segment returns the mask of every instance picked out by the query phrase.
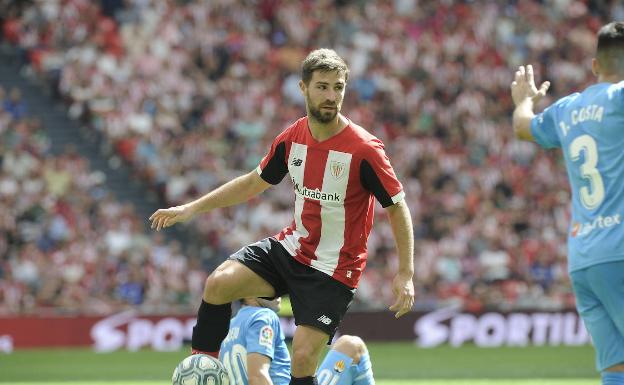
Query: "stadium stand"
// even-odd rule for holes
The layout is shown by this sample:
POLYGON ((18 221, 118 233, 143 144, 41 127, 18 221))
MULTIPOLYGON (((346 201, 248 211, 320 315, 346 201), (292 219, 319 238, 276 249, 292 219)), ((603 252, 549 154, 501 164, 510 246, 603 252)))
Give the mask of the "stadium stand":
POLYGON ((115 200, 105 184, 104 173, 91 170, 88 160, 78 155, 73 147, 69 147, 58 156, 50 152, 50 140, 40 119, 32 117, 17 88, 5 90, 0 86, 0 257, 0 315, 65 313, 105 314, 136 306, 146 313, 163 312, 186 312, 192 307, 191 298, 200 295, 206 275, 197 261, 186 258, 177 242, 166 242, 161 234, 152 236, 144 233, 143 218, 137 216, 132 206, 115 200))
MULTIPOLYGON (((569 308, 574 303, 566 275, 565 239, 569 222, 567 181, 556 165, 559 156, 513 140, 510 124, 511 101, 508 94, 511 69, 522 63, 535 63, 537 71, 552 82, 551 98, 560 97, 560 91, 581 88, 590 81, 589 63, 596 29, 608 19, 624 19, 624 8, 619 1, 421 2, 413 0, 320 2, 267 0, 249 1, 107 1, 65 0, 14 6, 3 21, 3 47, 17 53, 24 75, 42 80, 66 105, 69 116, 105 136, 118 153, 157 193, 164 204, 177 204, 255 167, 273 137, 291 121, 304 113, 303 100, 297 88, 299 64, 309 49, 330 45, 348 60, 351 72, 344 113, 385 141, 405 188, 416 228, 416 308, 425 310, 455 303, 469 310, 538 308, 555 309, 569 308)), ((8 311, 26 312, 56 288, 76 311, 106 311, 121 302, 156 308, 186 304, 189 289, 201 287, 201 260, 223 258, 248 242, 273 233, 291 220, 290 191, 286 183, 247 205, 211 213, 185 227, 194 243, 187 259, 179 247, 135 229, 132 207, 121 207, 112 198, 96 204, 90 184, 74 190, 81 204, 71 209, 86 222, 106 223, 105 230, 94 228, 90 240, 74 233, 62 252, 37 242, 26 242, 0 254, 5 298, 24 290, 31 292, 32 304, 8 305, 8 311), (90 276, 89 285, 102 288, 98 303, 84 303, 74 281, 57 277, 53 283, 30 286, 21 271, 39 272, 55 257, 88 275, 99 262, 126 278, 127 286, 90 276), (139 243, 139 248, 111 253, 107 240, 122 232, 122 242, 139 243), (124 211, 127 221, 107 222, 107 210, 124 211), (162 303, 154 301, 155 294, 175 296, 162 303), (143 296, 135 295, 142 284, 143 296)), ((355 308, 379 310, 391 302, 390 284, 395 258, 389 224, 380 214, 369 242, 369 263, 358 292, 355 308)), ((66 161, 71 154, 49 159, 42 148, 36 152, 2 146, 4 165, 9 154, 34 157, 37 167, 72 173, 88 179, 88 166, 66 161)), ((20 111, 4 93, 5 136, 21 125, 32 136, 41 131, 11 115, 20 111)), ((4 225, 18 229, 18 216, 2 211, 4 225)), ((43 215, 51 227, 59 214, 48 206, 43 215)), ((15 182, 17 178, 4 168, 4 179, 15 182)))

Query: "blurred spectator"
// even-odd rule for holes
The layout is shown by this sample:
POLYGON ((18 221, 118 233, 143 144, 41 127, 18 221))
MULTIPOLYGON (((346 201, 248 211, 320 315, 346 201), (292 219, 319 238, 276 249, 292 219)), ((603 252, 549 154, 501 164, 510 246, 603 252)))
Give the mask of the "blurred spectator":
MULTIPOLYGON (((103 2, 105 7, 83 0, 37 2, 5 18, 4 39, 24 49, 25 72, 45 79, 68 105, 69 116, 103 133, 123 159, 145 178, 169 205, 185 201, 255 167, 276 134, 291 120, 304 114, 298 85, 300 61, 311 48, 331 46, 347 59, 352 71, 344 109, 348 116, 385 141, 405 188, 415 224, 417 309, 459 304, 468 309, 544 307, 559 308, 572 305, 566 276, 565 245, 569 216, 566 204, 569 193, 565 176, 556 168, 557 154, 538 152, 532 146, 512 140, 508 84, 514 67, 529 62, 552 83, 550 99, 560 97, 560 90, 580 89, 591 81, 590 63, 583 59, 592 55, 595 30, 610 17, 624 19, 624 7, 619 1, 550 1, 494 2, 482 0, 433 2, 401 1, 314 2, 282 1, 237 2, 228 0, 169 2, 136 0, 103 2)), ((290 220, 292 208, 282 204, 292 192, 286 182, 269 192, 269 199, 209 214, 184 228, 197 243, 188 246, 195 258, 187 260, 177 246, 167 245, 157 236, 150 241, 136 230, 132 211, 110 199, 91 208, 88 198, 89 184, 83 185, 79 206, 69 205, 60 198, 75 182, 65 174, 88 173, 86 164, 73 171, 63 156, 48 161, 35 157, 46 185, 45 225, 37 247, 45 252, 67 242, 85 246, 95 257, 86 264, 84 283, 103 303, 114 297, 117 305, 140 302, 155 309, 186 301, 188 290, 201 290, 201 274, 250 240, 276 232, 290 220), (99 224, 85 235, 71 232, 82 214, 99 224), (101 271, 115 271, 116 282, 107 282, 99 275, 101 271)), ((363 277, 355 308, 382 308, 391 302, 392 294, 385 288, 395 263, 389 226, 383 215, 377 215, 377 229, 369 240, 369 267, 363 277)), ((4 157, 20 164, 21 173, 29 175, 31 151, 18 147, 19 135, 1 144, 4 157)), ((9 270, 5 298, 13 298, 29 282, 22 280, 38 263, 13 255, 23 272, 18 280, 9 270)), ((0 180, 0 203, 12 208, 21 179, 5 172, 0 180)), ((67 298, 81 302, 71 283, 43 282, 39 293, 67 292, 67 298)), ((22 230, 20 216, 3 214, 0 227, 14 239, 22 230)), ((1 120, 22 118, 6 107, 1 120)))
POLYGON ((21 93, 19 89, 13 88, 11 90, 8 98, 5 98, 2 108, 11 115, 13 119, 20 119, 24 117, 26 113, 26 107, 25 102, 22 101, 21 97, 21 93))
MULTIPOLYGON (((108 313, 132 306, 147 312, 189 312, 196 306, 185 293, 193 292, 196 299, 198 282, 205 280, 206 272, 189 268, 178 244, 165 242, 158 234, 153 241, 144 234, 140 225, 142 218, 137 217, 132 207, 122 204, 109 195, 102 185, 106 180, 102 174, 90 170, 87 160, 80 157, 70 148, 63 154, 56 156, 50 155, 47 137, 39 121, 27 115, 15 114, 9 108, 0 111, 0 315, 40 313, 47 311, 62 313, 108 313), (177 293, 168 296, 162 293, 177 293)), ((19 95, 14 89, 10 94, 19 95)))

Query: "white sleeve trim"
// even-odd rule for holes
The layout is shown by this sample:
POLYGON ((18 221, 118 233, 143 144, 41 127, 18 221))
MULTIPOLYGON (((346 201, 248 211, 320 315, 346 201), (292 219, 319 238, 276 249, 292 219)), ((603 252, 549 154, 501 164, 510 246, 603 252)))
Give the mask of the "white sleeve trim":
POLYGON ((391 199, 394 205, 395 204, 403 200, 405 196, 405 192, 404 191, 400 191, 400 192, 391 198, 391 199))
POLYGON ((262 173, 262 170, 260 165, 258 165, 256 169, 256 171, 258 174, 259 175, 263 174, 262 173))

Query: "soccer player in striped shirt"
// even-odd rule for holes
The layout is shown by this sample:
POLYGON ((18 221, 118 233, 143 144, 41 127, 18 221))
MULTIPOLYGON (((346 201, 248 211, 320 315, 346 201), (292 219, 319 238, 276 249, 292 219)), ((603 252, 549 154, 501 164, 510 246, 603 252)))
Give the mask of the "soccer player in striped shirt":
POLYGON ((562 148, 572 192, 572 223, 568 237, 568 268, 576 298, 576 306, 593 340, 596 350, 596 365, 602 376, 602 385, 624 385, 624 226, 621 219, 624 214, 624 22, 613 22, 601 28, 598 33, 596 57, 592 61, 592 70, 598 81, 581 92, 572 94, 560 99, 537 115, 533 113, 534 106, 546 93, 550 83, 544 81, 539 90, 535 86, 532 66, 520 66, 511 85, 512 96, 516 106, 513 116, 513 125, 517 138, 534 141, 544 148, 562 148))
POLYGON ((399 262, 398 269, 392 283, 395 301, 389 308, 399 317, 410 310, 414 302, 413 270, 413 237, 411 217, 402 187, 396 176, 380 140, 340 113, 349 73, 346 63, 332 49, 319 49, 310 53, 303 62, 300 89, 305 97, 307 116, 299 119, 277 136, 256 170, 230 181, 196 200, 183 205, 156 211, 150 218, 153 228, 160 230, 204 212, 241 203, 259 194, 272 185, 280 183, 288 173, 295 195, 294 220, 278 234, 242 248, 223 263, 207 278, 192 341, 194 351, 217 355, 221 342, 227 334, 233 300, 252 297, 275 297, 289 293, 297 326, 293 340, 291 384, 308 385, 316 383, 315 372, 323 345, 329 342, 351 302, 367 259, 367 240, 373 224, 373 211, 375 198, 386 209, 395 240, 399 262))

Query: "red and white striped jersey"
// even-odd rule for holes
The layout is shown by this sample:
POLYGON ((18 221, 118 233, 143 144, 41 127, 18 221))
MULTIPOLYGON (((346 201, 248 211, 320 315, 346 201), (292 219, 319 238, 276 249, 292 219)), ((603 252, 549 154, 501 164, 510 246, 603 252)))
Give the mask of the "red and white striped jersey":
POLYGON ((385 208, 404 199, 404 192, 385 153, 383 143, 364 129, 351 122, 341 131, 329 139, 319 142, 312 137, 308 124, 308 119, 304 116, 281 133, 273 142, 269 152, 261 161, 257 171, 264 180, 272 184, 278 184, 286 174, 290 175, 295 195, 294 221, 275 236, 278 240, 295 259, 324 273, 352 288, 356 287, 366 263, 367 253, 367 240, 373 224, 374 196, 385 208))

